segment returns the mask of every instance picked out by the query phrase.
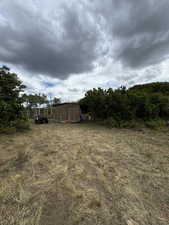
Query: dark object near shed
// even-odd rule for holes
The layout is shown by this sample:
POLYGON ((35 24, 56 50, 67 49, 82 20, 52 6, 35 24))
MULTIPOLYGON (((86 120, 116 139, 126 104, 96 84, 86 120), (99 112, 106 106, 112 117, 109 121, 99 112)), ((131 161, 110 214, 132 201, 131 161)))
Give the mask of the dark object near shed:
POLYGON ((35 119, 35 124, 41 124, 48 123, 48 118, 46 117, 41 116, 37 116, 35 119))

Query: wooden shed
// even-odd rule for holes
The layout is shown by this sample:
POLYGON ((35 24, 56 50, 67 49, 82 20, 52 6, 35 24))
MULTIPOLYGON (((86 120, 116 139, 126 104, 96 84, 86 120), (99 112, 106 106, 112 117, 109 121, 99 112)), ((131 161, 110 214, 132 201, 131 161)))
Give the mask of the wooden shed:
POLYGON ((57 121, 62 121, 79 122, 81 119, 81 112, 80 105, 76 103, 63 103, 61 104, 55 105, 52 109, 52 115, 53 119, 55 119, 57 121))

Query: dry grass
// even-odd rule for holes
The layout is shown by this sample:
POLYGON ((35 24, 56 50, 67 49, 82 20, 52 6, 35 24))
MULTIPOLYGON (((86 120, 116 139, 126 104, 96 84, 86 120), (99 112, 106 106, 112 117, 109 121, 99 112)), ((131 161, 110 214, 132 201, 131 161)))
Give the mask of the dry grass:
POLYGON ((9 136, 0 136, 0 225, 100 225, 169 225, 169 132, 161 132, 145 130, 139 131, 111 129, 83 124, 49 124, 45 125, 33 126, 30 132, 23 134, 17 134, 9 136))

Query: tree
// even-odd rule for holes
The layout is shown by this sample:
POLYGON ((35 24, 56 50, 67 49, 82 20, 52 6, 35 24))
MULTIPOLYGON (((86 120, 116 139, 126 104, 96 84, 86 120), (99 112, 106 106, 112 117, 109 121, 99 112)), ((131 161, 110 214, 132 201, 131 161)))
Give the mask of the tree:
POLYGON ((39 107, 44 104, 47 104, 48 102, 47 96, 44 94, 40 94, 40 93, 38 94, 23 94, 22 98, 23 98, 24 103, 26 104, 26 108, 30 109, 39 107))
POLYGON ((10 73, 10 69, 8 67, 2 66, 4 67, 0 67, 0 96, 1 100, 5 101, 7 103, 15 100, 17 103, 21 101, 22 98, 19 97, 19 94, 23 91, 26 86, 22 84, 22 81, 20 81, 15 73, 10 73))
POLYGON ((60 98, 54 97, 53 101, 53 105, 56 105, 61 103, 61 102, 60 98))
POLYGON ((22 84, 22 81, 20 81, 16 73, 11 73, 9 68, 5 66, 1 67, 0 68, 0 125, 1 127, 8 126, 12 126, 13 122, 24 118, 24 113, 23 100, 21 96, 20 95, 26 87, 26 86, 22 84))

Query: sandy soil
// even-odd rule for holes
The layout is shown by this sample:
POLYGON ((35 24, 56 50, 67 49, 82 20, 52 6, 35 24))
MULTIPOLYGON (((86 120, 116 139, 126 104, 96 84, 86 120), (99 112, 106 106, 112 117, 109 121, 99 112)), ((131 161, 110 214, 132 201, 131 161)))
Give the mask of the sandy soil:
POLYGON ((46 125, 33 125, 31 131, 14 135, 0 136, 0 225, 114 225, 169 225, 169 132, 160 132, 147 130, 139 131, 121 129, 109 129, 101 126, 88 124, 58 124, 53 123, 46 125))

